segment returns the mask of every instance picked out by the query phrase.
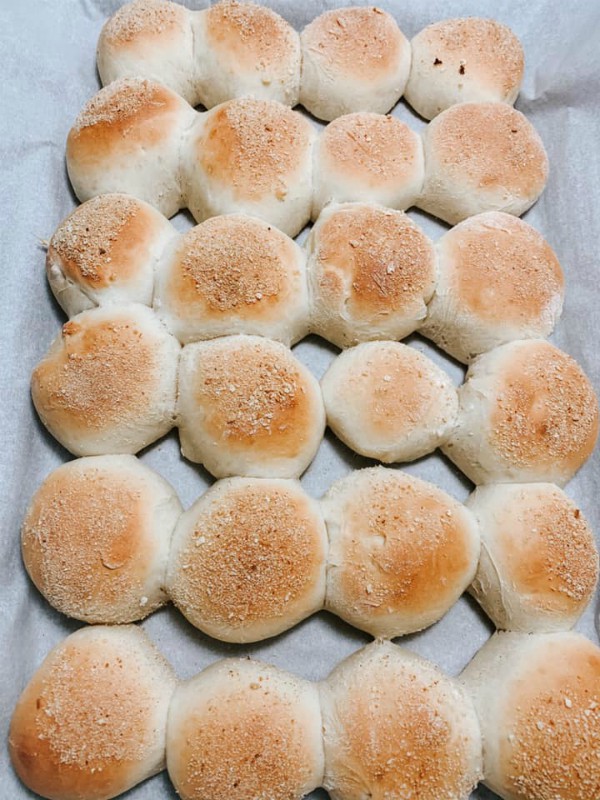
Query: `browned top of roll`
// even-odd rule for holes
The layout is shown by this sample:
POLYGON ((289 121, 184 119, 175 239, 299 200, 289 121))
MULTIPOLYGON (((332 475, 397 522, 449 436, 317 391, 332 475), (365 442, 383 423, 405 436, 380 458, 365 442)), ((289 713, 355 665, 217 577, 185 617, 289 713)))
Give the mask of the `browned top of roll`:
POLYGON ((514 196, 529 197, 542 191, 548 172, 548 160, 540 137, 523 114, 503 103, 464 103, 452 106, 437 117, 427 130, 427 136, 430 147, 441 167, 462 183, 466 182, 482 189, 508 189, 514 196))
POLYGON ((85 628, 68 638, 51 653, 29 683, 18 702, 11 723, 9 746, 14 769, 26 785, 43 796, 53 798, 104 800, 122 792, 146 775, 159 769, 160 763, 153 763, 152 755, 159 751, 165 730, 157 730, 160 706, 172 691, 174 682, 170 669, 138 629, 114 627, 108 636, 102 634, 107 628, 85 628))
POLYGON ((306 26, 302 33, 304 47, 315 54, 326 64, 333 65, 347 77, 365 81, 377 80, 382 77, 386 77, 394 70, 399 59, 403 44, 403 39, 393 18, 378 7, 352 7, 337 9, 323 13, 306 26))
POLYGON ((443 605, 445 592, 452 597, 456 595, 456 581, 463 581, 474 559, 474 547, 470 521, 459 504, 435 486, 395 471, 375 469, 363 474, 363 481, 354 483, 345 500, 342 522, 346 536, 343 548, 343 563, 336 568, 345 604, 364 613, 385 615, 400 608, 405 613, 422 613, 436 604, 443 605))
POLYGON ((247 669, 239 668, 232 660, 223 662, 205 674, 205 684, 214 679, 214 689, 208 685, 185 718, 178 725, 176 734, 171 726, 169 746, 169 771, 176 775, 178 793, 185 798, 210 798, 214 800, 247 800, 251 798, 281 798, 297 800, 299 788, 308 783, 313 769, 314 745, 307 735, 302 718, 306 714, 295 697, 294 688, 283 692, 275 669, 250 662, 247 669), (230 672, 228 681, 217 673, 230 672))
POLYGON ((123 6, 108 20, 102 31, 102 38, 108 44, 121 47, 135 45, 142 41, 152 44, 163 42, 165 37, 179 30, 188 23, 188 12, 184 7, 176 3, 159 0, 136 0, 123 6))
POLYGON ((141 147, 154 147, 166 141, 174 131, 176 114, 187 105, 179 96, 161 84, 138 78, 122 78, 111 83, 100 91, 84 106, 68 136, 67 149, 68 156, 75 159, 79 165, 92 164, 113 154, 137 150, 141 147))
POLYGON ((450 284, 454 286, 462 304, 479 318, 498 323, 521 323, 536 319, 551 311, 563 294, 564 280, 559 262, 551 247, 537 231, 516 217, 500 212, 489 212, 469 219, 449 231, 443 239, 444 265, 450 284))
POLYGON ((398 312, 418 298, 430 298, 435 277, 435 256, 432 244, 420 229, 405 214, 367 205, 357 205, 339 208, 319 228, 316 256, 320 274, 319 282, 322 295, 334 301, 345 294, 347 285, 351 286, 348 311, 354 317, 368 317, 376 313, 398 312))
POLYGON ((76 318, 63 325, 61 340, 36 367, 32 376, 32 391, 34 399, 52 418, 54 426, 72 432, 101 431, 130 418, 134 418, 153 411, 156 399, 147 388, 160 385, 163 364, 157 346, 158 337, 149 334, 146 326, 124 312, 111 318, 76 318))
POLYGON ((304 166, 311 136, 312 127, 305 117, 274 101, 245 98, 230 101, 221 105, 207 117, 206 125, 196 144, 196 156, 210 178, 226 187, 238 200, 258 200, 265 196, 274 194, 280 200, 285 199, 289 189, 289 183, 304 166))
POLYGON ((136 277, 156 228, 157 212, 143 202, 121 194, 105 194, 94 198, 81 205, 59 226, 49 243, 47 259, 52 262, 60 261, 63 270, 70 279, 96 289, 104 289, 116 280, 123 281, 136 277))
POLYGON ((296 256, 292 241, 275 228, 257 219, 240 215, 216 216, 188 231, 181 239, 169 277, 168 290, 172 302, 183 308, 201 306, 203 319, 218 319, 233 312, 245 318, 267 319, 278 316, 281 302, 290 295, 289 266, 295 263, 296 256))
POLYGON ((227 491, 212 500, 211 504, 200 514, 187 548, 179 557, 185 567, 178 584, 178 604, 201 605, 203 618, 210 619, 215 623, 236 628, 252 622, 284 616, 306 593, 314 583, 324 560, 322 534, 309 499, 299 491, 294 491, 284 484, 267 480, 231 485, 227 491))
POLYGON ((277 65, 289 58, 290 53, 297 48, 294 30, 284 19, 270 9, 250 3, 240 3, 235 0, 225 0, 210 7, 206 13, 206 24, 207 34, 210 44, 222 58, 233 59, 238 67, 254 71, 258 63, 263 71, 277 65))
POLYGON ((200 370, 196 374, 193 392, 197 402, 204 410, 204 426, 207 436, 215 441, 226 440, 229 448, 251 447, 270 457, 295 458, 306 446, 306 431, 314 427, 315 405, 311 387, 307 390, 305 375, 301 372, 300 365, 286 348, 269 341, 244 341, 234 337, 205 344, 198 359, 200 370))
POLYGON ((405 181, 415 168, 420 152, 420 140, 407 125, 394 117, 365 112, 358 112, 340 117, 329 124, 321 134, 319 146, 322 157, 337 170, 350 178, 354 177, 368 186, 394 186, 399 182, 405 181))
POLYGON ((582 513, 557 487, 541 486, 536 493, 535 485, 531 485, 526 493, 519 495, 519 485, 508 487, 514 496, 508 496, 505 511, 497 530, 498 542, 501 547, 501 559, 506 562, 507 569, 506 576, 519 593, 535 595, 535 604, 550 612, 573 614, 589 599, 594 590, 598 575, 598 558, 593 533, 582 513))
POLYGON ((77 606, 82 613, 97 607, 114 608, 124 593, 130 595, 136 586, 141 598, 144 578, 156 550, 148 534, 149 489, 133 472, 109 463, 93 465, 89 462, 72 461, 52 473, 35 495, 23 524, 22 533, 23 557, 31 578, 43 594, 50 594, 55 605, 71 614, 77 606))
POLYGON ((575 360, 546 341, 536 340, 508 346, 498 379, 497 399, 492 411, 490 440, 500 456, 510 465, 552 465, 557 461, 576 470, 589 456, 593 450, 598 434, 598 402, 590 382, 575 360))
POLYGON ((522 47, 517 37, 509 28, 495 20, 473 17, 444 20, 428 26, 419 33, 416 38, 421 48, 426 46, 432 54, 434 66, 447 69, 457 68, 458 73, 466 76, 474 73, 479 81, 487 87, 496 89, 503 95, 509 95, 521 82, 524 69, 524 56, 522 47))
POLYGON ((585 638, 572 636, 562 642, 550 639, 528 654, 526 665, 522 668, 518 679, 512 683, 510 703, 505 706, 503 729, 513 734, 500 739, 500 763, 510 790, 522 800, 588 800, 600 794, 600 760, 597 755, 600 742, 600 650, 585 638))

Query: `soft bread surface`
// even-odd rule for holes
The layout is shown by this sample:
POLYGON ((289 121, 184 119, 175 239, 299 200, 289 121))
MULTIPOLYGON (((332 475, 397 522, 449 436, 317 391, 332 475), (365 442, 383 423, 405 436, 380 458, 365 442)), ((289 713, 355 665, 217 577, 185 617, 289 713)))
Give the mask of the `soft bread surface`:
POLYGON ((267 220, 291 237, 297 235, 310 219, 312 195, 312 146, 317 132, 305 117, 274 101, 244 98, 227 102, 198 117, 188 141, 184 166, 187 203, 197 221, 219 214, 246 213, 267 220))
POLYGON ((250 3, 227 0, 213 5, 205 11, 191 15, 196 39, 196 67, 200 102, 208 108, 231 99, 246 96, 277 101, 289 106, 296 106, 299 94, 301 53, 298 33, 280 16, 268 8, 250 3))
POLYGON ((449 231, 437 243, 439 275, 435 293, 427 309, 427 319, 419 331, 459 361, 468 362, 481 353, 512 340, 545 337, 551 333, 562 310, 564 291, 564 277, 556 255, 542 236, 525 222, 503 212, 487 212, 466 220, 449 231))
POLYGON ((470 216, 487 211, 502 211, 519 216, 532 206, 544 189, 548 175, 548 159, 541 139, 524 115, 507 105, 500 103, 463 103, 451 107, 434 119, 424 131, 425 179, 418 207, 453 225, 470 216))
POLYGON ((183 509, 173 489, 165 480, 130 455, 90 457, 67 462, 49 475, 32 499, 21 530, 22 552, 27 571, 38 589, 55 608, 68 615, 90 623, 125 623, 141 619, 168 601, 164 588, 171 535, 183 509))
POLYGON ((160 0, 135 0, 122 6, 104 25, 99 38, 97 50, 97 64, 102 83, 106 85, 120 78, 134 78, 141 77, 160 82, 182 96, 193 106, 201 102, 196 85, 194 65, 194 38, 189 10, 177 3, 160 0))
POLYGON ((304 254, 294 242, 278 230, 262 220, 238 214, 212 218, 193 228, 176 240, 163 256, 158 267, 154 307, 171 331, 184 343, 236 333, 264 335, 289 345, 304 337, 308 329, 309 303, 304 254))
POLYGON ((405 214, 373 204, 356 203, 329 206, 323 211, 313 229, 307 246, 308 269, 312 299, 312 330, 340 347, 345 347, 375 339, 401 339, 419 327, 427 312, 426 304, 431 298, 436 284, 437 270, 435 250, 430 240, 405 214))
POLYGON ((216 477, 235 475, 262 477, 297 477, 305 470, 317 451, 325 428, 325 413, 318 383, 306 367, 282 344, 258 337, 241 335, 220 338, 212 341, 187 345, 183 350, 180 369, 178 414, 182 452, 189 460, 200 462, 216 477))
POLYGON ((406 101, 425 119, 431 119, 454 104, 466 102, 503 102, 512 105, 516 98, 522 81, 524 69, 524 54, 519 40, 509 28, 494 20, 472 17, 441 21, 428 26, 417 34, 411 41, 412 59, 410 75, 405 92, 406 101))
POLYGON ((452 432, 458 408, 457 392, 449 377, 431 361, 415 349, 396 342, 381 341, 364 343, 343 352, 335 359, 321 381, 328 425, 341 440, 359 454, 389 463, 413 460, 432 451, 446 441, 452 432))
POLYGON ((331 120, 339 116, 358 111, 386 113, 396 104, 404 91, 410 68, 410 46, 391 15, 375 7, 352 7, 326 11, 305 27, 300 36, 302 47, 302 71, 300 102, 319 119, 331 120))
POLYGON ((271 666, 248 660, 228 659, 213 665, 177 690, 170 708, 167 739, 167 765, 172 782, 182 800, 209 798, 213 800, 246 800, 260 797, 275 800, 299 800, 323 782, 323 751, 318 690, 314 685, 271 666))
POLYGON ((315 220, 328 202, 347 202, 368 201, 404 211, 414 205, 422 189, 424 174, 423 148, 420 137, 403 122, 395 117, 363 112, 358 112, 338 118, 324 129, 315 146, 314 190, 312 215, 315 220))
POLYGON ((529 632, 541 632, 568 629, 575 623, 593 596, 598 579, 598 556, 593 533, 579 508, 554 484, 537 483, 533 484, 504 484, 479 487, 466 502, 478 521, 482 539, 482 554, 471 592, 498 628, 529 632))
POLYGON ((378 467, 357 471, 335 483, 321 501, 330 539, 329 565, 327 575, 327 607, 347 621, 377 637, 391 638, 419 630, 438 620, 456 601, 474 577, 479 557, 479 535, 474 518, 462 505, 435 486, 398 471, 378 467))
POLYGON ((125 192, 153 205, 169 218, 183 206, 180 170, 181 150, 184 133, 197 116, 191 107, 179 96, 161 84, 138 78, 127 78, 115 81, 99 92, 85 105, 68 135, 66 156, 69 176, 77 197, 82 201, 107 192, 125 192))
POLYGON ((600 739, 600 649, 578 633, 549 634, 497 633, 483 647, 462 674, 461 679, 474 701, 480 721, 484 744, 484 783, 505 800, 588 800, 600 796, 600 762, 598 758, 598 743, 600 739))
POLYGON ((509 343, 478 357, 469 368, 465 382, 459 389, 459 411, 456 426, 451 437, 441 449, 474 483, 495 483, 554 482, 561 486, 571 479, 593 451, 598 432, 598 401, 590 381, 574 359, 544 340, 526 340, 509 343))
POLYGON ((180 346, 149 308, 133 304, 123 306, 99 308, 81 313, 63 326, 62 332, 32 374, 31 388, 34 405, 43 423, 64 447, 76 455, 96 455, 120 453, 135 453, 173 428, 175 413, 176 383, 180 346))
POLYGON ((239 642, 260 640, 285 630, 322 608, 324 600, 327 535, 318 505, 305 494, 297 481, 268 479, 230 478, 217 483, 181 517, 174 535, 168 574, 168 589, 171 597, 190 622, 212 636, 222 640, 239 642))
POLYGON ((46 261, 47 278, 54 295, 69 317, 100 305, 134 302, 151 306, 154 289, 154 271, 157 261, 167 244, 175 235, 175 231, 165 218, 149 204, 123 194, 106 194, 95 197, 80 206, 59 225, 49 242, 46 261))
POLYGON ((83 627, 54 648, 33 676, 20 697, 12 717, 9 735, 9 750, 13 766, 19 777, 29 789, 51 800, 109 800, 164 768, 167 712, 176 681, 171 668, 140 629, 133 626, 101 627, 83 627))
POLYGON ((471 702, 459 685, 426 660, 390 643, 375 642, 351 656, 336 668, 321 687, 325 750, 325 787, 334 800, 363 800, 366 796, 378 800, 390 798, 417 798, 421 800, 467 800, 481 775, 481 739, 477 719, 471 702))

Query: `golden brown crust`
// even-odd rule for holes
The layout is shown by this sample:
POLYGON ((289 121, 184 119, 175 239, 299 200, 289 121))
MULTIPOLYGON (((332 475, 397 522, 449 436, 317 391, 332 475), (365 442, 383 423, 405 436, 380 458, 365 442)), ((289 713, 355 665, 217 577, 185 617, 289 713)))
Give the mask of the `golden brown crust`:
POLYGON ((135 279, 149 261, 149 249, 156 232, 156 213, 134 198, 119 194, 105 194, 94 198, 81 205, 59 226, 49 243, 47 258, 49 264, 60 263, 63 272, 70 279, 91 289, 104 289, 116 281, 120 283, 135 279))
POLYGON ((212 442, 222 442, 229 451, 253 449, 266 457, 291 459, 300 455, 306 447, 307 431, 314 426, 315 402, 299 364, 286 349, 267 341, 263 342, 226 339, 204 346, 197 360, 197 369, 191 390, 196 405, 204 410, 204 431, 212 442))
POLYGON ((188 13, 184 7, 178 4, 161 0, 135 0, 120 8, 107 22, 104 27, 101 35, 103 43, 112 47, 125 48, 137 48, 141 42, 150 46, 155 46, 164 42, 165 37, 179 31, 188 24, 188 13))
POLYGON ((221 679, 211 691, 210 687, 198 695, 193 707, 177 727, 176 745, 169 748, 169 773, 176 778, 177 791, 183 799, 208 798, 215 800, 247 800, 251 798, 277 798, 283 800, 300 800, 303 789, 309 784, 314 769, 310 744, 306 738, 305 725, 299 715, 301 711, 290 695, 280 689, 270 670, 246 677, 233 662, 229 662, 230 686, 221 679))
POLYGON ((323 69, 327 71, 333 68, 350 79, 367 82, 387 78, 395 69, 401 57, 404 46, 404 39, 392 17, 381 9, 374 7, 353 7, 333 10, 322 14, 305 27, 302 36, 304 49, 323 62, 323 69))
MULTIPOLYGON (((12 718, 9 736, 9 749, 14 768, 26 786, 45 797, 67 800, 102 800, 119 794, 147 775, 160 770, 160 763, 146 763, 153 752, 159 751, 164 732, 156 728, 162 693, 169 690, 167 682, 159 688, 158 674, 148 673, 148 662, 139 656, 147 655, 137 647, 125 650, 119 643, 108 639, 88 644, 76 634, 53 651, 30 681, 19 700, 12 718), (145 764, 149 771, 145 773, 139 766, 145 764)), ((165 678, 167 666, 160 664, 160 674, 165 678)))
POLYGON ((197 608, 202 619, 222 628, 242 629, 249 624, 280 618, 296 613, 296 607, 304 603, 319 579, 324 559, 323 528, 308 498, 284 485, 268 481, 252 481, 229 488, 216 496, 207 495, 204 507, 198 509, 198 516, 193 531, 188 534, 185 545, 178 554, 178 574, 175 578, 177 601, 183 608, 197 608))
POLYGON ((256 70, 258 64, 261 70, 268 70, 278 66, 287 60, 297 47, 294 31, 284 19, 270 9, 250 3, 240 3, 235 0, 226 0, 210 7, 206 13, 206 26, 208 42, 221 58, 233 60, 237 68, 256 70))
MULTIPOLYGON (((386 650, 373 657, 363 651, 354 659, 365 658, 365 663, 352 670, 344 664, 329 679, 334 695, 333 732, 328 729, 328 715, 324 714, 327 770, 336 797, 357 800, 367 797, 384 798, 408 797, 423 800, 455 800, 467 797, 477 778, 473 768, 473 742, 468 738, 464 719, 457 724, 465 702, 456 696, 449 702, 453 690, 443 684, 443 676, 433 669, 400 658, 393 652, 394 645, 386 645, 386 650), (329 759, 327 754, 329 737, 329 759)), ((385 645, 370 645, 381 648, 385 645)))
POLYGON ((574 473, 592 453, 598 434, 598 401, 589 380, 573 359, 547 342, 539 340, 526 343, 516 348, 509 346, 509 358, 501 368, 495 392, 495 400, 490 422, 490 442, 498 456, 508 465, 515 466, 544 468, 559 464, 574 473))
POLYGON ((196 157, 211 181, 228 189, 236 199, 257 201, 271 194, 283 201, 306 162, 311 136, 311 125, 303 116, 276 102, 246 98, 227 102, 217 108, 207 119, 204 129, 195 146, 196 157))
POLYGON ((63 325, 61 341, 34 370, 32 377, 32 393, 35 404, 55 429, 79 433, 108 431, 114 426, 155 412, 155 398, 151 389, 160 385, 162 365, 156 337, 143 330, 134 318, 118 314, 112 319, 74 319, 63 325))
POLYGON ((490 212, 467 220, 447 233, 443 241, 441 266, 449 283, 466 309, 483 320, 496 323, 526 325, 546 316, 551 318, 563 296, 564 278, 558 259, 549 245, 537 231, 517 218, 500 212, 490 212))
POLYGON ((463 508, 450 497, 433 486, 398 472, 375 470, 367 480, 352 483, 344 499, 339 521, 342 530, 341 561, 335 571, 345 605, 357 613, 377 617, 400 611, 410 614, 421 614, 444 605, 457 594, 456 583, 468 581, 470 567, 474 568, 472 535, 466 528, 463 508))
POLYGON ((600 796, 600 761, 597 756, 600 745, 600 650, 582 637, 575 641, 555 644, 551 639, 528 656, 518 678, 512 683, 510 705, 506 705, 501 726, 510 733, 500 739, 500 765, 510 791, 523 800, 587 800, 600 796))
POLYGON ((435 158, 449 178, 454 178, 461 184, 468 184, 479 190, 504 190, 515 196, 526 199, 540 194, 545 184, 548 173, 548 160, 539 136, 524 116, 510 106, 500 103, 462 103, 449 108, 430 125, 427 131, 430 152, 435 153, 435 158))
MULTIPOLYGON (((115 467, 88 466, 80 469, 76 460, 52 473, 35 495, 22 527, 22 548, 25 565, 36 586, 59 610, 76 617, 100 622, 105 621, 110 609, 116 609, 131 596, 140 602, 139 617, 144 615, 144 580, 155 554, 156 544, 151 540, 148 488, 129 471, 115 472, 115 467)), ((147 611, 154 610, 155 603, 147 611)))
POLYGON ((457 75, 464 75, 466 80, 473 80, 491 90, 495 91, 502 97, 508 96, 521 84, 524 68, 524 56, 522 47, 518 39, 509 28, 494 20, 472 17, 446 20, 430 25, 418 34, 417 38, 419 47, 426 49, 427 54, 431 56, 432 65, 439 69, 455 71, 457 75))
POLYGON ((542 499, 536 492, 522 495, 507 505, 498 536, 502 559, 506 566, 506 577, 519 593, 524 594, 526 604, 553 614, 573 615, 586 604, 593 593, 598 577, 598 557, 593 534, 581 512, 557 487, 552 493, 545 488, 542 499))
POLYGON ((290 272, 297 265, 293 242, 271 226, 252 218, 233 215, 212 218, 187 232, 178 245, 167 286, 167 294, 178 310, 206 319, 219 320, 235 313, 238 318, 267 320, 277 318, 283 304, 289 301, 293 285, 290 272))
POLYGON ((69 133, 67 145, 67 157, 76 163, 80 169, 97 165, 101 161, 137 151, 141 148, 152 148, 164 145, 176 129, 178 116, 187 104, 176 94, 160 84, 138 78, 127 78, 114 81, 95 95, 83 108, 69 133))
POLYGON ((430 241, 408 217, 400 213, 369 206, 344 207, 329 216, 319 228, 315 260, 320 294, 326 305, 335 308, 343 301, 348 314, 357 319, 368 318, 375 314, 401 313, 404 308, 410 308, 416 300, 429 300, 433 291, 436 271, 434 250, 430 241))
POLYGON ((349 174, 368 187, 385 187, 394 188, 399 183, 405 183, 412 175, 420 155, 420 140, 407 125, 394 117, 364 112, 358 112, 340 117, 329 124, 321 134, 319 146, 324 162, 328 167, 343 175, 349 174))

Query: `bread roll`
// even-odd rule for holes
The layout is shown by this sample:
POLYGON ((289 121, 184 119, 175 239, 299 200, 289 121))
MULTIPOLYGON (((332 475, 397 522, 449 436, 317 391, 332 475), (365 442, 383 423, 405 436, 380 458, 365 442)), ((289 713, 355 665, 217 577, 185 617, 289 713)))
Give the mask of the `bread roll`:
POLYGON ((385 800, 389 798, 429 800, 467 800, 481 774, 481 736, 472 703, 459 685, 426 660, 388 642, 375 642, 354 654, 337 667, 321 687, 325 753, 325 787, 333 800, 385 800))
POLYGON ((235 0, 224 0, 193 16, 195 40, 196 70, 200 102, 208 108, 231 99, 246 96, 277 101, 289 106, 295 106, 298 102, 300 78, 300 43, 298 33, 280 16, 270 9, 251 3, 240 3, 235 0))
POLYGON ((166 602, 165 582, 171 535, 183 509, 173 488, 160 476, 140 463, 133 455, 91 457, 67 462, 49 475, 32 499, 21 530, 22 554, 27 571, 37 588, 56 609, 72 617, 91 623, 126 623, 144 618, 166 602))
POLYGON ((544 483, 530 484, 505 484, 478 487, 466 503, 478 520, 482 539, 482 555, 471 592, 498 628, 528 632, 563 630, 573 626, 593 596, 598 579, 598 556, 592 531, 577 506, 555 485, 544 483))
POLYGON ((198 118, 190 134, 184 158, 185 189, 188 205, 197 222, 217 214, 244 213, 264 219, 290 236, 298 234, 309 220, 312 197, 312 148, 316 133, 311 123, 303 116, 276 102, 246 98, 226 102, 198 118))
POLYGON ((9 731, 9 750, 14 769, 25 785, 34 792, 52 800, 108 800, 120 794, 164 768, 167 713, 176 682, 172 670, 143 632, 134 626, 84 627, 71 635, 51 651, 25 688, 14 711, 9 731))
POLYGON ((192 624, 215 638, 235 642, 257 641, 280 633, 323 607, 325 591, 326 530, 318 505, 305 494, 297 481, 253 478, 231 478, 216 483, 181 517, 174 536, 168 571, 168 588, 173 601, 192 624))
POLYGON ((485 784, 505 800, 589 800, 600 796, 600 761, 597 756, 600 737, 600 649, 577 633, 563 633, 528 635, 521 633, 497 633, 484 646, 464 671, 461 679, 474 700, 483 735, 485 784))
POLYGON ((177 690, 170 708, 167 738, 167 767, 177 793, 184 800, 247 800, 251 798, 268 798, 272 800, 299 800, 321 784, 323 773, 323 753, 318 692, 315 686, 269 665, 243 659, 228 659, 214 664, 177 690))
POLYGON ((459 389, 459 412, 456 426, 450 438, 441 449, 475 484, 493 483, 554 482, 561 486, 568 482, 593 451, 598 432, 598 401, 590 382, 577 363, 569 356, 544 340, 528 340, 509 343, 478 357, 469 368, 465 383, 459 389))
POLYGON ((194 60, 194 41, 190 12, 180 4, 160 0, 135 0, 121 7, 105 24, 100 35, 97 51, 97 64, 102 83, 106 85, 117 79, 141 77, 160 82, 182 96, 192 105, 197 105, 200 101, 193 68, 194 60))
POLYGON ((373 202, 395 209, 404 210, 414 205, 421 191, 424 177, 423 147, 420 137, 404 123, 394 117, 368 113, 355 113, 338 118, 324 129, 320 136, 315 149, 314 189, 312 216, 315 220, 328 202, 373 202))
POLYGON ((236 333, 264 335, 290 345, 305 336, 308 328, 309 304, 304 253, 293 241, 265 221, 241 215, 228 215, 212 218, 192 229, 174 243, 161 260, 158 271, 154 307, 171 331, 184 343, 236 333))
POLYGON ((435 486, 398 471, 377 467, 356 471, 335 483, 321 501, 330 541, 326 606, 351 624, 378 637, 391 638, 420 630, 441 618, 458 599, 475 575, 480 549, 479 533, 473 517, 462 505, 435 486))
POLYGON ((95 455, 136 452, 167 433, 174 424, 177 372, 180 346, 159 321, 151 310, 141 305, 132 304, 116 307, 102 307, 79 314, 63 326, 61 335, 54 341, 45 357, 33 371, 31 389, 34 405, 43 423, 61 444, 76 455, 95 455))
POLYGON ((153 205, 169 218, 184 205, 180 181, 180 153, 183 134, 195 119, 196 113, 183 99, 163 85, 140 78, 127 78, 115 81, 95 95, 82 110, 68 135, 67 148, 67 168, 74 191, 81 202, 108 192, 122 192, 132 195, 153 205))
POLYGON ((413 460, 432 451, 446 441, 453 429, 458 408, 457 392, 448 376, 431 361, 415 349, 399 343, 386 341, 364 343, 343 352, 335 359, 323 378, 321 384, 328 425, 346 445, 362 455, 388 463, 413 460))
POLYGON ((426 304, 432 296, 436 283, 437 261, 433 244, 405 214, 372 204, 358 203, 326 207, 311 232, 307 247, 308 267, 313 306, 311 330, 342 348, 375 339, 401 339, 415 330, 427 314, 426 304))
POLYGON ((373 7, 352 7, 326 11, 305 27, 300 36, 303 57, 300 102, 319 119, 332 120, 339 116, 358 111, 386 113, 397 103, 403 92, 408 78, 411 58, 410 45, 392 17, 383 10, 373 7))
POLYGON ((458 360, 467 363, 477 355, 514 339, 541 338, 551 333, 562 310, 564 291, 564 279, 560 265, 552 249, 537 231, 521 220, 502 212, 487 212, 464 221, 444 235, 438 242, 439 278, 435 293, 428 307, 427 318, 420 332, 458 360))
POLYGON ((179 384, 179 421, 182 452, 188 459, 201 463, 216 477, 235 475, 261 477, 298 477, 307 467, 313 458, 321 441, 325 425, 325 415, 318 383, 306 367, 297 360, 284 345, 258 337, 239 335, 185 346, 182 354, 179 384))
POLYGON ((548 160, 541 138, 523 114, 503 103, 462 103, 447 109, 428 125, 424 132, 425 178, 421 196, 417 204, 420 208, 453 225, 468 217, 487 211, 503 211, 519 217, 534 204, 544 189, 548 175, 548 160))
POLYGON ((417 34, 411 42, 412 62, 409 79, 405 91, 405 98, 418 114, 429 120, 454 104, 466 102, 502 102, 512 105, 515 101, 522 81, 524 69, 524 54, 519 40, 509 28, 494 20, 470 17, 442 21, 428 26, 417 34))
POLYGON ((49 242, 46 260, 46 267, 49 284, 55 297, 68 316, 102 305, 135 302, 151 306, 154 286, 154 268, 162 251, 175 234, 175 230, 160 213, 148 204, 129 196, 120 194, 106 194, 94 198, 81 205, 60 224, 49 242))

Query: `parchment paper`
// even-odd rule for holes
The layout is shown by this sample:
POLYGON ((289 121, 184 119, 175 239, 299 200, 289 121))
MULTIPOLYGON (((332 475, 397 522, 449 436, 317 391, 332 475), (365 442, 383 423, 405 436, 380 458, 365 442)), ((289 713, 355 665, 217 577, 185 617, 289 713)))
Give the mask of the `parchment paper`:
MULTIPOLYGON (((0 448, 0 799, 11 800, 33 797, 12 774, 5 745, 9 718, 19 694, 50 648, 81 625, 53 611, 28 580, 20 559, 19 526, 32 493, 52 469, 72 457, 46 433, 36 417, 29 396, 29 374, 65 321, 46 284, 42 243, 76 204, 65 172, 64 151, 67 132, 82 105, 100 86, 95 67, 95 44, 104 19, 120 5, 119 0, 0 0, 0 138, 2 181, 0 196, 1 313, 0 366, 2 444, 0 448)), ((566 310, 552 341, 575 357, 600 389, 600 358, 598 354, 598 243, 600 239, 600 3, 595 0, 529 0, 380 0, 380 5, 394 15, 409 39, 429 23, 453 16, 488 15, 510 25, 523 42, 527 59, 525 81, 517 106, 539 130, 548 151, 552 171, 546 192, 526 217, 554 246, 567 276, 566 310)), ((343 658, 371 639, 324 611, 277 638, 251 646, 228 645, 209 639, 191 626, 169 606, 144 621, 143 626, 184 679, 220 657, 249 654, 314 680, 322 679, 343 658)), ((462 598, 446 617, 425 632, 397 640, 456 675, 489 636, 493 628, 470 599, 462 598)), ((176 432, 141 453, 142 460, 172 482, 187 508, 212 480, 208 474, 180 457, 176 432)), ((328 434, 302 482, 310 494, 320 497, 335 479, 372 462, 354 455, 328 434)), ((436 453, 402 469, 433 482, 463 501, 471 489, 469 482, 436 453)), ((600 459, 598 451, 567 489, 599 532, 600 459)), ((299 29, 326 8, 352 3, 347 0, 265 0, 299 29)), ((320 377, 337 350, 313 337, 296 346, 294 353, 320 377)), ((177 796, 164 773, 127 793, 128 800, 155 800, 177 796)), ((415 335, 409 341, 448 370, 458 384, 464 371, 415 335)), ((409 213, 434 239, 440 236, 446 227, 419 212, 409 213)), ((596 642, 594 626, 597 597, 577 627, 596 642)), ((401 102, 394 113, 419 129, 424 124, 401 102)), ((174 223, 183 230, 193 223, 187 214, 179 214, 174 223)), ((472 797, 493 798, 482 787, 472 797)), ((188 0, 188 5, 201 8, 207 3, 188 0)))

